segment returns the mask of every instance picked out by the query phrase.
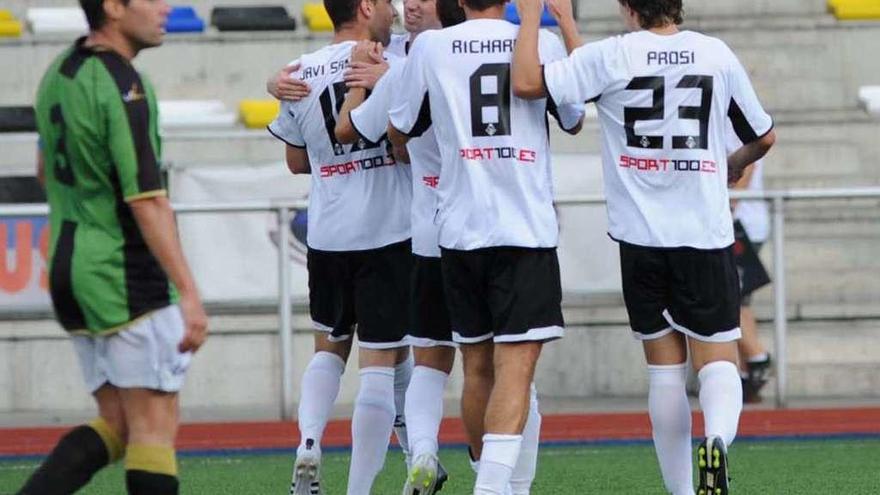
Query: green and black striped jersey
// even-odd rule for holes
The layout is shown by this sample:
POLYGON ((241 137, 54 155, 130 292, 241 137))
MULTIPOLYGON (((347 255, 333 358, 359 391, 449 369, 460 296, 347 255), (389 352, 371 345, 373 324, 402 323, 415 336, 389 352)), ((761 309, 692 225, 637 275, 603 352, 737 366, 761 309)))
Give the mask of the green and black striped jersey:
POLYGON ((130 201, 166 194, 159 169, 161 147, 158 132, 158 114, 154 90, 126 59, 115 52, 95 47, 84 47, 85 38, 81 38, 54 61, 42 79, 37 96, 36 111, 44 158, 47 194, 50 208, 50 290, 57 318, 64 328, 71 332, 98 334, 113 333, 139 317, 178 301, 176 291, 143 239, 129 206, 130 201))

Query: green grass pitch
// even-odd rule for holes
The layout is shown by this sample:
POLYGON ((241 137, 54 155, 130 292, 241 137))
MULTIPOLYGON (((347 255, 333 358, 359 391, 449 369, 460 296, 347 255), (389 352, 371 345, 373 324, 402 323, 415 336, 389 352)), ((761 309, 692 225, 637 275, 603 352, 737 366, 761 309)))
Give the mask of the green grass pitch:
MULTIPOLYGON (((791 494, 802 495, 871 494, 880 492, 880 439, 862 440, 782 441, 745 441, 731 447, 732 492, 739 494, 791 494)), ((653 450, 649 445, 543 447, 539 461, 538 474, 532 493, 538 495, 623 494, 664 495, 663 488, 653 450)), ((292 458, 286 455, 258 455, 236 454, 227 456, 181 457, 181 494, 240 495, 287 494, 292 458)), ((450 472, 450 480, 442 492, 447 495, 469 495, 474 478, 463 450, 443 449, 441 459, 450 472)), ((330 453, 325 455, 323 470, 324 493, 328 495, 344 494, 349 457, 346 453, 330 453)), ((400 452, 391 452, 373 491, 373 495, 396 495, 400 493, 405 473, 400 452)), ((36 465, 38 461, 0 460, 0 494, 13 494, 36 465)), ((79 493, 90 495, 116 495, 124 493, 123 471, 119 465, 98 474, 89 486, 79 493)))

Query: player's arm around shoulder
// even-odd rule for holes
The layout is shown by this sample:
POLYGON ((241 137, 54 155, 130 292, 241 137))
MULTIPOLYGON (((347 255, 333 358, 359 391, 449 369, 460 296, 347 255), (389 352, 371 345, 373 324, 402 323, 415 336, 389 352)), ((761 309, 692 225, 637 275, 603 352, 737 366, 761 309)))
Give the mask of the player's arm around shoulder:
POLYGON ((525 99, 539 99, 546 96, 539 53, 540 20, 543 10, 543 0, 517 0, 516 5, 521 19, 521 23, 514 52, 511 78, 514 96, 525 99))
POLYGON ((374 89, 387 71, 389 66, 383 57, 383 49, 381 44, 365 41, 360 41, 352 50, 351 65, 345 76, 345 80, 349 90, 339 114, 334 132, 338 142, 345 144, 355 143, 361 137, 352 119, 352 111, 360 107, 367 100, 367 91, 374 89))
POLYGON ((167 195, 161 194, 133 200, 129 202, 133 216, 150 251, 179 291, 180 297, 180 306, 186 328, 183 340, 179 344, 179 352, 196 352, 206 340, 208 322, 195 281, 188 266, 179 240, 175 218, 167 195))

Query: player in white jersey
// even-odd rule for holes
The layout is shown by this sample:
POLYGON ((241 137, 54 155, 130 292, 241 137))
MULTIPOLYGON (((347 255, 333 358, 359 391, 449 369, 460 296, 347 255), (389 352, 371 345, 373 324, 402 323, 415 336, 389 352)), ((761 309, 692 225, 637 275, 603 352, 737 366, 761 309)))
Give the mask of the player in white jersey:
POLYGON ((389 0, 328 0, 325 5, 336 29, 333 43, 294 62, 300 67, 291 75, 308 82, 311 92, 304 100, 284 103, 278 118, 268 127, 271 133, 286 143, 287 164, 293 173, 312 173, 307 243, 311 316, 316 330, 315 355, 303 375, 298 421, 303 438, 295 462, 292 492, 298 495, 320 493, 320 441, 339 388, 340 380, 350 349, 353 330, 357 326, 360 349, 360 386, 352 422, 353 443, 348 495, 368 495, 376 475, 382 468, 395 416, 394 391, 394 367, 399 349, 404 347, 409 302, 408 285, 410 231, 408 214, 411 199, 409 171, 390 155, 384 142, 343 145, 336 140, 333 130, 347 88, 343 79, 355 41, 370 39, 388 43, 394 12, 389 0))
MULTIPOLYGON (((562 337, 561 292, 556 251, 558 228, 552 202, 552 186, 545 102, 525 102, 510 95, 509 68, 517 27, 503 20, 505 2, 494 0, 463 1, 468 21, 455 27, 422 33, 412 46, 391 118, 390 136, 395 144, 404 144, 432 127, 440 146, 441 170, 436 184, 437 204, 432 220, 438 227, 443 284, 455 342, 461 344, 465 371, 465 388, 462 407, 466 426, 480 462, 475 493, 505 493, 518 459, 534 455, 521 448, 523 428, 529 415, 531 380, 542 343, 562 337), (481 438, 473 438, 475 432, 486 432, 481 438)), ((577 131, 583 112, 583 105, 572 105, 557 112, 565 129, 577 131)), ((564 57, 565 52, 557 37, 547 32, 543 48, 546 61, 564 57)))
POLYGON ((572 54, 567 59, 542 66, 537 59, 537 35, 543 4, 542 0, 518 0, 522 22, 513 69, 514 93, 526 98, 550 98, 558 104, 596 100, 604 138, 603 161, 610 236, 619 242, 624 296, 633 332, 644 344, 650 379, 649 406, 655 446, 666 486, 671 493, 693 495, 690 432, 691 416, 685 389, 687 348, 700 380, 700 401, 705 420, 705 439, 699 448, 700 494, 728 494, 726 447, 735 437, 742 405, 736 342, 740 335, 738 279, 732 253, 733 236, 727 182, 740 176, 744 167, 765 155, 775 141, 771 118, 764 112, 740 62, 721 40, 677 28, 681 21, 681 0, 619 0, 622 15, 631 33, 580 46, 569 0, 555 0, 550 7, 557 16, 572 54), (726 120, 730 120, 745 145, 728 158, 725 145, 726 120))
MULTIPOLYGON (((413 347, 415 366, 407 392, 404 414, 413 462, 409 463, 404 495, 430 495, 440 491, 448 476, 438 461, 438 434, 443 415, 443 392, 454 362, 455 351, 440 280, 439 250, 436 246, 437 238, 430 220, 435 209, 431 185, 422 182, 426 176, 431 184, 439 176, 439 152, 433 133, 429 132, 409 146, 412 151, 413 195, 411 222, 413 228, 410 327, 407 340, 413 347), (437 250, 436 261, 430 257, 437 250)), ((396 93, 403 70, 402 64, 392 65, 375 85, 360 80, 354 71, 367 72, 368 64, 382 65, 381 46, 367 46, 363 41, 352 53, 352 74, 348 78, 350 89, 337 121, 336 136, 341 143, 374 142, 385 138, 390 107, 396 93)), ((441 28, 434 0, 405 0, 404 5, 404 23, 409 35, 405 42, 392 43, 385 52, 400 48, 406 53, 411 43, 423 31, 441 28)), ((410 161, 406 153, 398 153, 406 162, 410 161)))
MULTIPOLYGON (((436 188, 440 177, 440 151, 432 128, 407 144, 406 162, 412 156, 413 186, 412 224, 413 228, 412 327, 408 336, 409 343, 413 345, 416 365, 406 399, 406 416, 414 460, 404 488, 404 495, 416 494, 427 495, 438 492, 447 477, 438 460, 438 434, 443 415, 443 392, 454 361, 454 344, 443 289, 437 228, 433 220, 437 206, 436 188)), ((374 88, 367 83, 361 88, 350 91, 337 122, 337 139, 344 143, 360 140, 375 141, 385 134, 388 122, 388 110, 397 93, 396 86, 401 83, 401 69, 394 67, 386 73, 374 88), (365 102, 367 88, 373 91, 365 102)), ((439 21, 445 28, 465 21, 464 12, 455 0, 406 0, 405 5, 405 25, 413 40, 423 31, 436 28, 439 21)), ((534 479, 541 421, 536 392, 533 387, 528 420, 523 435, 523 452, 512 475, 510 494, 527 495, 534 479)), ((481 440, 485 407, 464 407, 480 430, 470 436, 481 440)), ((473 400, 465 393, 465 403, 485 404, 485 400, 473 400)), ((353 60, 352 67, 363 68, 362 62, 353 60)), ((379 57, 373 54, 363 59, 381 61, 379 57)), ((469 450, 479 452, 479 441, 469 450)), ((362 84, 353 76, 351 84, 362 84)))

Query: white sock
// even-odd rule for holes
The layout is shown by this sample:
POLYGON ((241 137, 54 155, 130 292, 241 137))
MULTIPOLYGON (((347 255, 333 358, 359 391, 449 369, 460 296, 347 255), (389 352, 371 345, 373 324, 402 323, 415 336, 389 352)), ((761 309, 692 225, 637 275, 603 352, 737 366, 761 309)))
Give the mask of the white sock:
POLYGON ((520 452, 510 480, 511 494, 516 495, 529 495, 536 472, 542 418, 540 414, 536 387, 533 382, 531 386, 530 406, 527 421, 524 427, 520 452))
POLYGON ((352 436, 353 440, 351 464, 349 472, 348 495, 370 495, 373 482, 383 466, 389 443, 395 416, 394 397, 394 369, 389 367, 369 367, 360 370, 360 388, 356 399, 352 421, 352 436))
POLYGON ((503 495, 509 487, 509 483, 520 452, 523 435, 509 435, 488 433, 483 436, 483 448, 474 491, 474 495, 503 495))
POLYGON ((693 495, 692 448, 691 438, 692 416, 686 390, 687 363, 677 365, 662 366, 658 365, 649 365, 649 412, 655 449, 667 491, 674 495, 693 495))
POLYGON ((443 416, 443 396, 448 377, 447 373, 424 366, 417 366, 413 372, 409 388, 406 395, 406 415, 411 451, 413 458, 426 454, 438 454, 438 438, 439 430, 443 416))
POLYGON ((705 365, 699 372, 700 390, 699 398, 704 417, 706 437, 717 436, 723 440, 726 446, 730 446, 734 440, 737 432, 740 414, 742 409, 742 385, 736 364, 726 361, 716 361, 705 365))
POLYGON ((407 416, 405 412, 406 408, 406 396, 413 373, 413 367, 414 365, 412 353, 410 353, 407 359, 394 367, 394 398, 396 415, 394 423, 394 431, 401 449, 404 455, 407 468, 411 465, 412 456, 408 432, 407 416))
POLYGON ((345 361, 337 355, 329 352, 317 352, 306 368, 302 377, 300 400, 298 410, 298 424, 301 434, 301 440, 298 453, 305 449, 311 439, 311 446, 320 446, 323 433, 330 416, 339 391, 341 378, 345 368, 345 361))

